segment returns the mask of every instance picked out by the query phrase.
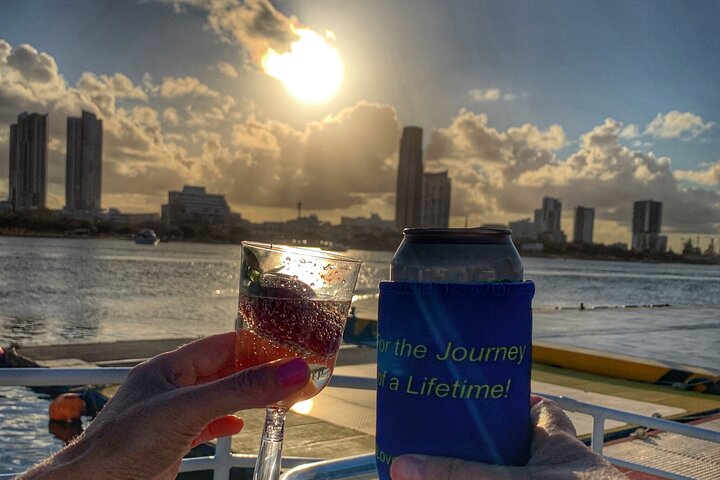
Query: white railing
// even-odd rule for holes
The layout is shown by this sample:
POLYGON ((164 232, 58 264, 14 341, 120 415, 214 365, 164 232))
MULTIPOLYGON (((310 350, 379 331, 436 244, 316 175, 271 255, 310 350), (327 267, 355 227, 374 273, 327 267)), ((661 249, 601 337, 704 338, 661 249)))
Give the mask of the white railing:
MULTIPOLYGON (((653 417, 649 417, 577 401, 571 398, 539 394, 554 401, 566 410, 589 415, 593 418, 591 449, 598 454, 603 455, 605 420, 614 420, 712 442, 720 443, 720 432, 653 417)), ((55 386, 109 384, 121 384, 131 368, 109 368, 6 368, 0 369, 0 386, 55 386)), ((255 456, 231 453, 231 437, 224 437, 217 440, 215 455, 206 457, 183 459, 180 472, 212 470, 214 480, 229 480, 230 468, 243 467, 253 468, 255 461, 255 456)), ((344 470, 355 471, 364 467, 371 469, 374 464, 374 454, 316 463, 317 459, 297 457, 283 457, 283 468, 297 467, 285 474, 287 480, 309 479, 321 472, 344 470)), ((338 375, 332 377, 329 387, 375 390, 376 379, 338 375)), ((613 464, 673 480, 686 479, 682 476, 636 463, 627 462, 616 458, 606 457, 613 464)), ((0 474, 0 480, 14 478, 13 474, 0 474)))

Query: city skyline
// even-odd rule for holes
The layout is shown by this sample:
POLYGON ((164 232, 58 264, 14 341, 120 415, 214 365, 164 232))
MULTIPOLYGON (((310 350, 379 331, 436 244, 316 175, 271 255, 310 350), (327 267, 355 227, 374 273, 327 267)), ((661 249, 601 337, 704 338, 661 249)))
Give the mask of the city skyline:
POLYGON ((425 130, 423 146, 428 171, 447 171, 452 184, 450 225, 501 223, 530 214, 545 195, 563 199, 562 230, 571 232, 575 205, 595 207, 595 240, 601 242, 628 241, 631 235, 633 202, 647 197, 663 202, 663 229, 676 251, 682 236, 717 236, 720 224, 719 95, 714 82, 720 67, 707 56, 720 48, 713 26, 720 20, 720 6, 702 3, 691 11, 669 4, 647 19, 648 2, 551 2, 510 7, 489 2, 452 2, 445 8, 431 2, 343 2, 265 1, 227 2, 226 9, 242 13, 225 22, 212 3, 152 1, 131 5, 104 2, 58 4, 38 0, 3 4, 0 23, 0 196, 7 196, 9 126, 22 111, 49 113, 48 174, 48 207, 59 208, 64 204, 65 118, 86 110, 103 119, 105 132, 102 206, 137 212, 158 212, 168 193, 188 183, 226 194, 231 208, 252 221, 292 219, 297 201, 308 211, 337 224, 342 216, 393 218, 401 126, 415 124, 425 130), (285 78, 260 61, 269 50, 280 52, 297 38, 297 29, 313 32, 342 60, 344 75, 335 98, 314 105, 298 99, 285 78), (265 11, 270 28, 257 32, 238 19, 257 19, 265 11))

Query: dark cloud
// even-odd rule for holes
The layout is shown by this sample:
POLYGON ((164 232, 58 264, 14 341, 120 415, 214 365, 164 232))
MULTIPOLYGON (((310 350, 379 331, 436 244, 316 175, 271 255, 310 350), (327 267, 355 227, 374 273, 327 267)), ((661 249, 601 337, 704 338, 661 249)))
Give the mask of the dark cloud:
POLYGON ((183 11, 177 7, 190 6, 207 11, 209 25, 212 30, 227 42, 239 44, 246 50, 254 62, 258 63, 270 47, 279 52, 287 51, 291 43, 298 39, 292 28, 297 23, 296 19, 289 18, 280 12, 267 0, 210 0, 206 1, 192 0, 158 0, 164 3, 171 3, 175 5, 177 11, 183 11))
POLYGON ((216 142, 206 142, 203 154, 213 159, 205 163, 216 167, 214 182, 236 204, 277 207, 292 207, 300 200, 309 209, 343 208, 366 201, 368 195, 384 195, 394 190, 396 156, 400 127, 392 107, 361 102, 319 122, 310 123, 302 132, 280 122, 258 120, 253 117, 235 126, 233 132, 233 154, 216 142))

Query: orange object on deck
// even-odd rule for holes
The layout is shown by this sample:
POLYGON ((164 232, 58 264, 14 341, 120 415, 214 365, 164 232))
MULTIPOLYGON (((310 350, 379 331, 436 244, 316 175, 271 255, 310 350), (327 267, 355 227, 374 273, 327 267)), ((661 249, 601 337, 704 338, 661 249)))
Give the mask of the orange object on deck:
POLYGON ((85 410, 85 403, 79 394, 72 393, 66 393, 60 395, 52 401, 49 407, 49 416, 51 421, 68 422, 74 422, 79 420, 85 410))

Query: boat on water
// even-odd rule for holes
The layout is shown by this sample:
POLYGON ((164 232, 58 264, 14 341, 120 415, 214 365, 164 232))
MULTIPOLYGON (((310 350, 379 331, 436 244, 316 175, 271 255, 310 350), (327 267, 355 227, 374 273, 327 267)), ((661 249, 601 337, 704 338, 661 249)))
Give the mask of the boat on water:
POLYGON ((136 233, 133 237, 136 244, 143 245, 151 245, 155 246, 159 244, 160 239, 153 230, 147 229, 143 229, 136 233))

